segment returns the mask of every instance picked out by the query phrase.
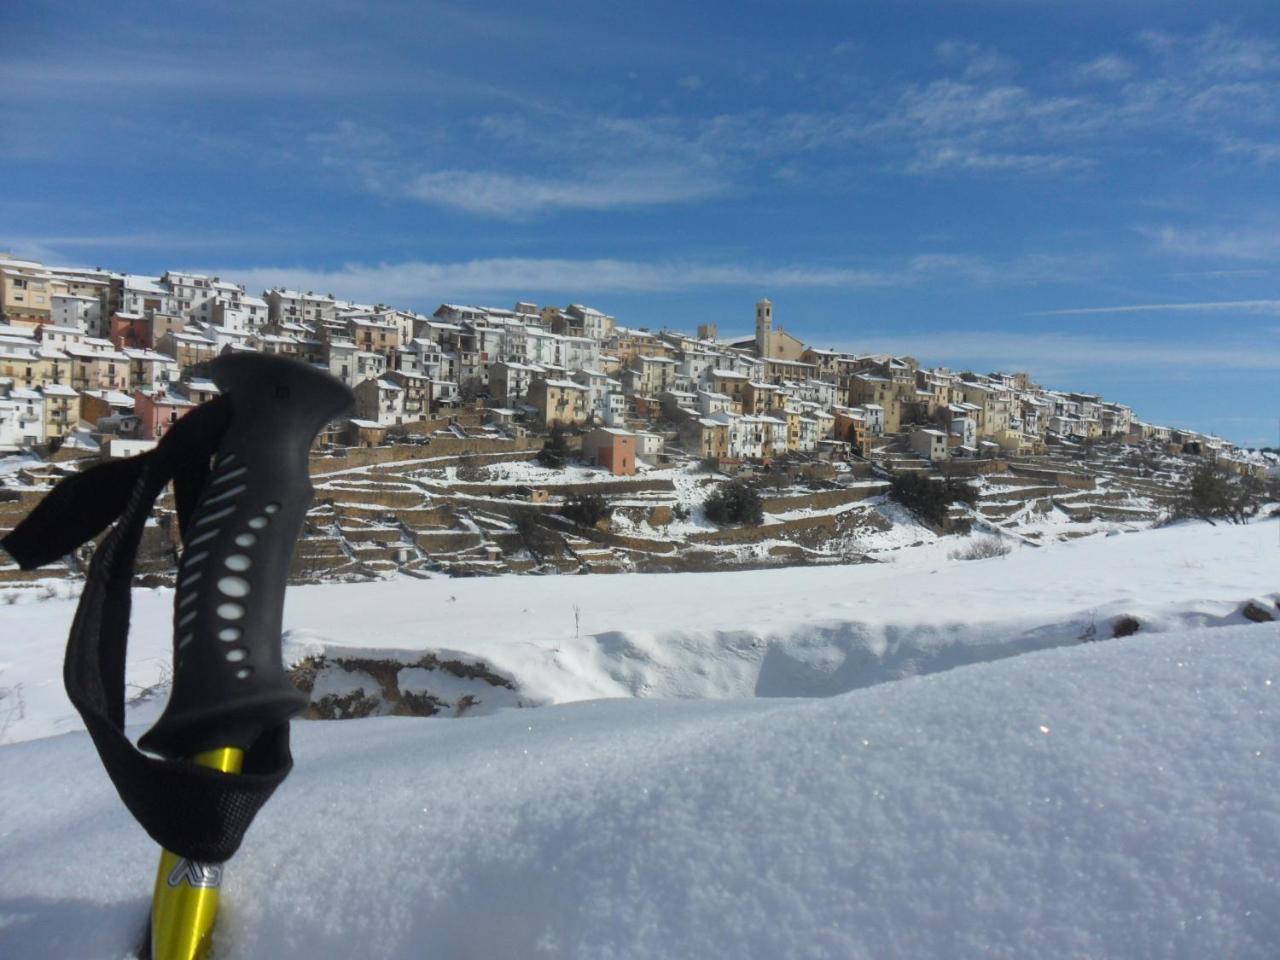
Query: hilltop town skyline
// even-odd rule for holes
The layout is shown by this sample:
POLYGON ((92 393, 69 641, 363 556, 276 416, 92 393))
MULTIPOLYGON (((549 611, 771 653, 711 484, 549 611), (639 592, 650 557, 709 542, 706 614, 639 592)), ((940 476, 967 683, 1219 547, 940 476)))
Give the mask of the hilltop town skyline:
POLYGON ((0 105, 5 192, 0 197, 0 250, 48 263, 113 267, 155 277, 169 270, 235 278, 253 292, 276 285, 429 312, 439 303, 589 302, 637 327, 750 332, 751 303, 769 295, 788 328, 817 347, 913 355, 931 367, 1033 370, 1042 382, 1119 397, 1162 423, 1216 433, 1247 445, 1276 445, 1280 318, 1276 119, 1280 114, 1280 7, 1243 0, 1206 5, 851 4, 793 6, 653 3, 639 20, 622 7, 574 1, 548 10, 502 1, 467 5, 374 0, 359 11, 287 1, 249 7, 195 0, 173 19, 133 5, 20 5, 0 43, 0 85, 22 93, 0 105), (197 36, 203 53, 196 63, 183 44, 197 36))
MULTIPOLYGON (((986 342, 959 341, 955 335, 944 334, 915 342, 870 335, 864 345, 851 336, 842 342, 838 337, 824 343, 803 336, 796 338, 797 348, 809 348, 856 356, 910 357, 925 368, 941 368, 955 373, 968 372, 979 374, 1026 374, 1030 381, 1050 390, 1094 394, 1118 402, 1126 402, 1124 392, 1119 397, 1091 388, 1088 376, 1078 375, 1066 383, 1052 382, 1052 378, 1041 375, 1034 364, 980 363, 983 356, 1007 360, 1014 355, 1008 346, 999 342, 1004 335, 992 333, 986 342), (913 349, 875 349, 894 345, 913 349), (950 353, 956 355, 957 362, 948 362, 950 353)), ((422 301, 429 305, 421 308, 415 303, 392 303, 389 298, 372 297, 368 303, 344 296, 341 290, 294 290, 283 284, 270 285, 261 291, 262 298, 250 292, 250 287, 234 276, 175 270, 163 272, 149 279, 157 281, 169 275, 203 278, 238 290, 250 300, 261 305, 261 318, 251 317, 247 326, 266 325, 268 304, 262 297, 281 292, 296 297, 315 297, 332 302, 349 311, 400 311, 424 319, 434 310, 463 304, 465 298, 446 298, 422 301)), ((678 317, 669 317, 662 323, 651 326, 640 322, 627 322, 627 317, 617 318, 605 311, 618 325, 646 332, 691 336, 697 328, 708 327, 716 332, 722 342, 747 341, 754 336, 752 317, 731 316, 723 328, 716 322, 682 323, 678 317)), ((1242 447, 1275 446, 1280 439, 1269 441, 1264 437, 1255 443, 1239 439, 1229 430, 1219 431, 1204 428, 1195 417, 1189 421, 1151 416, 1144 419, 1163 426, 1216 436, 1242 447)), ((61 265, 53 268, 68 274, 100 274, 144 281, 147 275, 126 271, 61 265)), ((779 312, 779 328, 803 334, 813 326, 802 318, 791 319, 779 312)), ((467 307, 500 313, 510 308, 476 302, 467 307)), ((209 306, 197 319, 207 324, 216 324, 209 306)), ((0 261, 23 262, 7 251, 0 250, 0 261)), ((1054 357, 1046 355, 1046 366, 1052 373, 1054 357)), ((560 302, 577 303, 585 299, 568 297, 560 302)), ((110 339, 106 325, 98 332, 110 339)), ((535 306, 532 299, 522 301, 512 301, 535 306)), ((538 310, 553 309, 540 304, 538 310)), ((46 266, 35 261, 26 261, 35 265, 46 266)), ((740 315, 742 305, 735 304, 740 315)), ((1126 403, 1132 409, 1138 405, 1126 403)))

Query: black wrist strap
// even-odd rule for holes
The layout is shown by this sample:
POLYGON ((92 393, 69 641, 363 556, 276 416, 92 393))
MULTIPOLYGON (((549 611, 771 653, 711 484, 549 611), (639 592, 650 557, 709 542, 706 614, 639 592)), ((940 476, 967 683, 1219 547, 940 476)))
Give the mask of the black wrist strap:
POLYGON ((266 731, 246 752, 241 775, 224 774, 183 759, 161 759, 140 752, 124 734, 125 668, 135 556, 150 509, 168 481, 173 480, 180 528, 183 534, 230 417, 230 400, 218 396, 177 421, 153 450, 131 458, 104 463, 62 480, 0 544, 27 571, 60 558, 116 522, 94 554, 68 640, 64 668, 64 688, 83 719, 103 763, 123 802, 147 833, 165 849, 196 862, 222 862, 233 856, 258 811, 292 769, 288 722, 266 731))

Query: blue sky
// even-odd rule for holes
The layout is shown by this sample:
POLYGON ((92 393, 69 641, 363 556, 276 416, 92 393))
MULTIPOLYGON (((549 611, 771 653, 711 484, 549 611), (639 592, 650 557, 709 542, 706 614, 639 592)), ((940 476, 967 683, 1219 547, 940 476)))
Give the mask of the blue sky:
POLYGON ((778 324, 817 346, 905 353, 957 369, 1028 369, 1040 382, 1129 402, 1147 419, 1205 429, 1251 445, 1280 443, 1280 3, 1016 2, 617 3, 256 2, 67 2, 14 5, 0 34, 0 250, 136 272, 202 268, 260 289, 277 283, 428 310, 442 301, 590 303, 635 326, 749 331, 756 298, 771 297, 778 324))

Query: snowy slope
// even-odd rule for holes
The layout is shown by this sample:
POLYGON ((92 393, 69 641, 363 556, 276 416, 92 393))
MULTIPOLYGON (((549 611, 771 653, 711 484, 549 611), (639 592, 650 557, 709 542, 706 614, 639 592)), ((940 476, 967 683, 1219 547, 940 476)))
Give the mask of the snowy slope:
MULTIPOLYGON (((1280 938, 1280 764, 1280 649, 1274 623, 1176 632, 1046 651, 813 700, 595 701, 451 722, 393 718, 295 725, 298 769, 262 814, 228 871, 215 958, 422 957, 738 958, 1273 957, 1280 938)), ((120 958, 134 941, 146 910, 154 850, 117 802, 84 733, 0 747, 0 957, 120 958)))
MULTIPOLYGON (((1244 622, 1238 611, 1252 598, 1269 605, 1279 598, 1280 523, 1271 520, 1244 526, 1193 524, 1015 551, 1006 557, 970 562, 914 558, 910 562, 721 573, 413 580, 291 588, 285 610, 289 654, 296 660, 308 654, 391 656, 409 661, 424 652, 482 660, 514 682, 522 702, 552 703, 603 697, 715 697, 828 695, 888 680, 1060 645, 1073 645, 1090 632, 1106 638, 1116 617, 1134 616, 1144 632, 1244 622), (580 612, 580 629, 575 636, 575 606, 580 612)), ((0 606, 0 687, 21 694, 0 700, 0 744, 81 728, 60 686, 61 655, 75 602, 65 599, 0 606)), ((136 590, 128 677, 139 704, 129 715, 138 723, 154 720, 163 701, 162 683, 169 658, 172 591, 136 590)))

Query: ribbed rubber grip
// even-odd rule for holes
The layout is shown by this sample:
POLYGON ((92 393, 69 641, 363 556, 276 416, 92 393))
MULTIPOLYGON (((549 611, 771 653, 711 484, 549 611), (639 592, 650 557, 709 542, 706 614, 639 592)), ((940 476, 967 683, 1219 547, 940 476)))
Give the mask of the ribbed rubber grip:
POLYGON ((164 714, 139 742, 140 748, 167 757, 189 757, 206 750, 227 747, 249 748, 263 730, 279 724, 305 708, 309 699, 289 682, 283 670, 280 639, 284 594, 294 550, 313 492, 309 479, 308 452, 319 429, 354 403, 352 393, 338 380, 300 361, 262 354, 240 353, 222 356, 211 363, 212 378, 231 403, 231 419, 186 530, 175 595, 173 687, 164 714))

